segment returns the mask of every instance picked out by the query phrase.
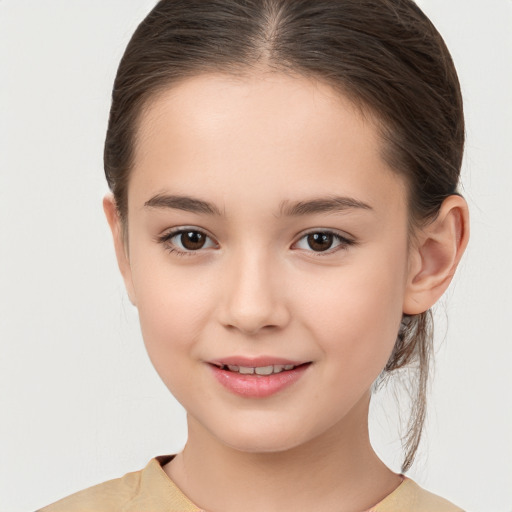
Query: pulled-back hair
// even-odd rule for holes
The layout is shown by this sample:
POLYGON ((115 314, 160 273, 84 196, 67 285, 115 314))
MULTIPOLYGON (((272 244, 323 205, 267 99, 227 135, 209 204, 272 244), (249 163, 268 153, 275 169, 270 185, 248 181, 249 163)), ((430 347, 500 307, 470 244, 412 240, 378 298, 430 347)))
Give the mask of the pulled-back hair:
MULTIPOLYGON (((188 78, 210 72, 240 75, 271 71, 317 79, 330 85, 375 119, 382 138, 383 158, 394 171, 403 177, 408 188, 408 206, 411 227, 424 224, 435 218, 444 199, 457 191, 464 144, 464 125, 462 101, 458 79, 451 57, 442 38, 430 21, 412 0, 161 0, 137 28, 122 58, 115 81, 104 155, 105 173, 123 223, 127 222, 127 193, 136 142, 138 122, 143 109, 159 92, 188 78)), ((426 391, 432 340, 431 315, 429 311, 408 318, 381 377, 403 368, 414 367, 416 372, 413 408, 404 441, 405 456, 401 472, 406 471, 412 463, 419 444, 426 413, 426 391)))

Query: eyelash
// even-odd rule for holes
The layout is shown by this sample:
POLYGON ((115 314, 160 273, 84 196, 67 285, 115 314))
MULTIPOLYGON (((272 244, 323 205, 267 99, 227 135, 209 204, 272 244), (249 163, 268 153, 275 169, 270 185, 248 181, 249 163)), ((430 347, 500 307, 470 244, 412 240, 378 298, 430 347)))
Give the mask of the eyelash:
MULTIPOLYGON (((189 232, 198 233, 213 241, 213 238, 208 235, 205 231, 197 228, 178 228, 158 237, 157 238, 157 242, 163 245, 170 254, 174 254, 178 256, 192 256, 201 251, 201 249, 184 251, 176 248, 176 246, 170 242, 176 236, 189 232)), ((340 244, 332 248, 330 248, 325 251, 316 251, 312 250, 306 251, 311 253, 315 257, 320 257, 330 255, 341 250, 346 250, 351 246, 357 245, 356 241, 345 237, 331 230, 326 229, 324 230, 315 230, 304 233, 300 237, 293 245, 297 244, 302 240, 310 235, 316 234, 331 235, 340 244)))
POLYGON ((299 239, 293 244, 295 245, 307 237, 316 234, 329 235, 333 237, 333 242, 339 242, 339 245, 330 248, 324 251, 305 250, 309 253, 314 257, 319 257, 328 256, 333 254, 339 251, 343 251, 348 249, 348 248, 357 244, 355 240, 345 237, 334 231, 327 229, 324 230, 320 229, 309 231, 301 235, 299 239))
POLYGON ((201 250, 199 249, 195 251, 193 250, 184 251, 176 248, 174 244, 170 243, 172 239, 177 236, 189 232, 198 233, 204 236, 206 239, 213 240, 207 233, 200 229, 196 228, 186 228, 178 228, 158 237, 157 236, 157 241, 162 244, 169 253, 174 254, 178 256, 193 256, 201 250))

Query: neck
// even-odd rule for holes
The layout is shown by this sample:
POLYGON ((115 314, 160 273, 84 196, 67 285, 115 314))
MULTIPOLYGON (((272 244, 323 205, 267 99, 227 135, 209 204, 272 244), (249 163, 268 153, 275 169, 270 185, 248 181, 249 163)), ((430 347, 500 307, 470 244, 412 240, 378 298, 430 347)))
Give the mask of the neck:
POLYGON ((250 453, 237 450, 220 443, 193 418, 189 418, 189 438, 184 450, 164 468, 170 477, 193 502, 210 512, 259 511, 273 512, 279 510, 341 512, 363 512, 379 502, 400 484, 401 478, 386 467, 376 455, 370 444, 367 421, 370 396, 365 396, 342 421, 320 437, 294 448, 285 451, 268 453, 250 453))

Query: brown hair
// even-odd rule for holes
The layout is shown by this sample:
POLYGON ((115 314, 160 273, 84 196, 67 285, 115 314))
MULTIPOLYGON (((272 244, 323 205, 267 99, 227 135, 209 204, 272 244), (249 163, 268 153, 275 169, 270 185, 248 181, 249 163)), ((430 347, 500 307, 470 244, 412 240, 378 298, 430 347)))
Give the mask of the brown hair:
MULTIPOLYGON (((121 218, 125 223, 127 215, 127 192, 136 141, 137 123, 143 108, 158 92, 189 77, 212 71, 239 75, 264 69, 315 78, 331 85, 377 119, 383 140, 383 156, 389 166, 406 179, 411 224, 420 224, 434 219, 445 197, 456 193, 464 145, 464 125, 462 101, 458 79, 452 60, 442 38, 430 21, 412 0, 161 0, 137 28, 122 58, 115 81, 104 155, 105 173, 121 218)), ((395 347, 381 377, 402 368, 415 367, 417 374, 411 418, 404 440, 405 458, 401 469, 404 473, 412 464, 421 436, 426 410, 426 390, 432 341, 431 314, 427 312, 410 318, 399 333, 395 347)))

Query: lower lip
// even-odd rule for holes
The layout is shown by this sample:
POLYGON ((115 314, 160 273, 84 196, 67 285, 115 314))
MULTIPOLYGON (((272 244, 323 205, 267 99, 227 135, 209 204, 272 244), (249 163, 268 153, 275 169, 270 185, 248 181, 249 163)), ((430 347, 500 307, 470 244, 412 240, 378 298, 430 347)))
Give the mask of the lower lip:
POLYGON ((264 398, 276 394, 299 380, 311 363, 307 363, 293 369, 274 374, 264 376, 255 374, 246 375, 221 369, 214 365, 210 365, 216 379, 226 388, 233 393, 244 397, 253 398, 264 398))

